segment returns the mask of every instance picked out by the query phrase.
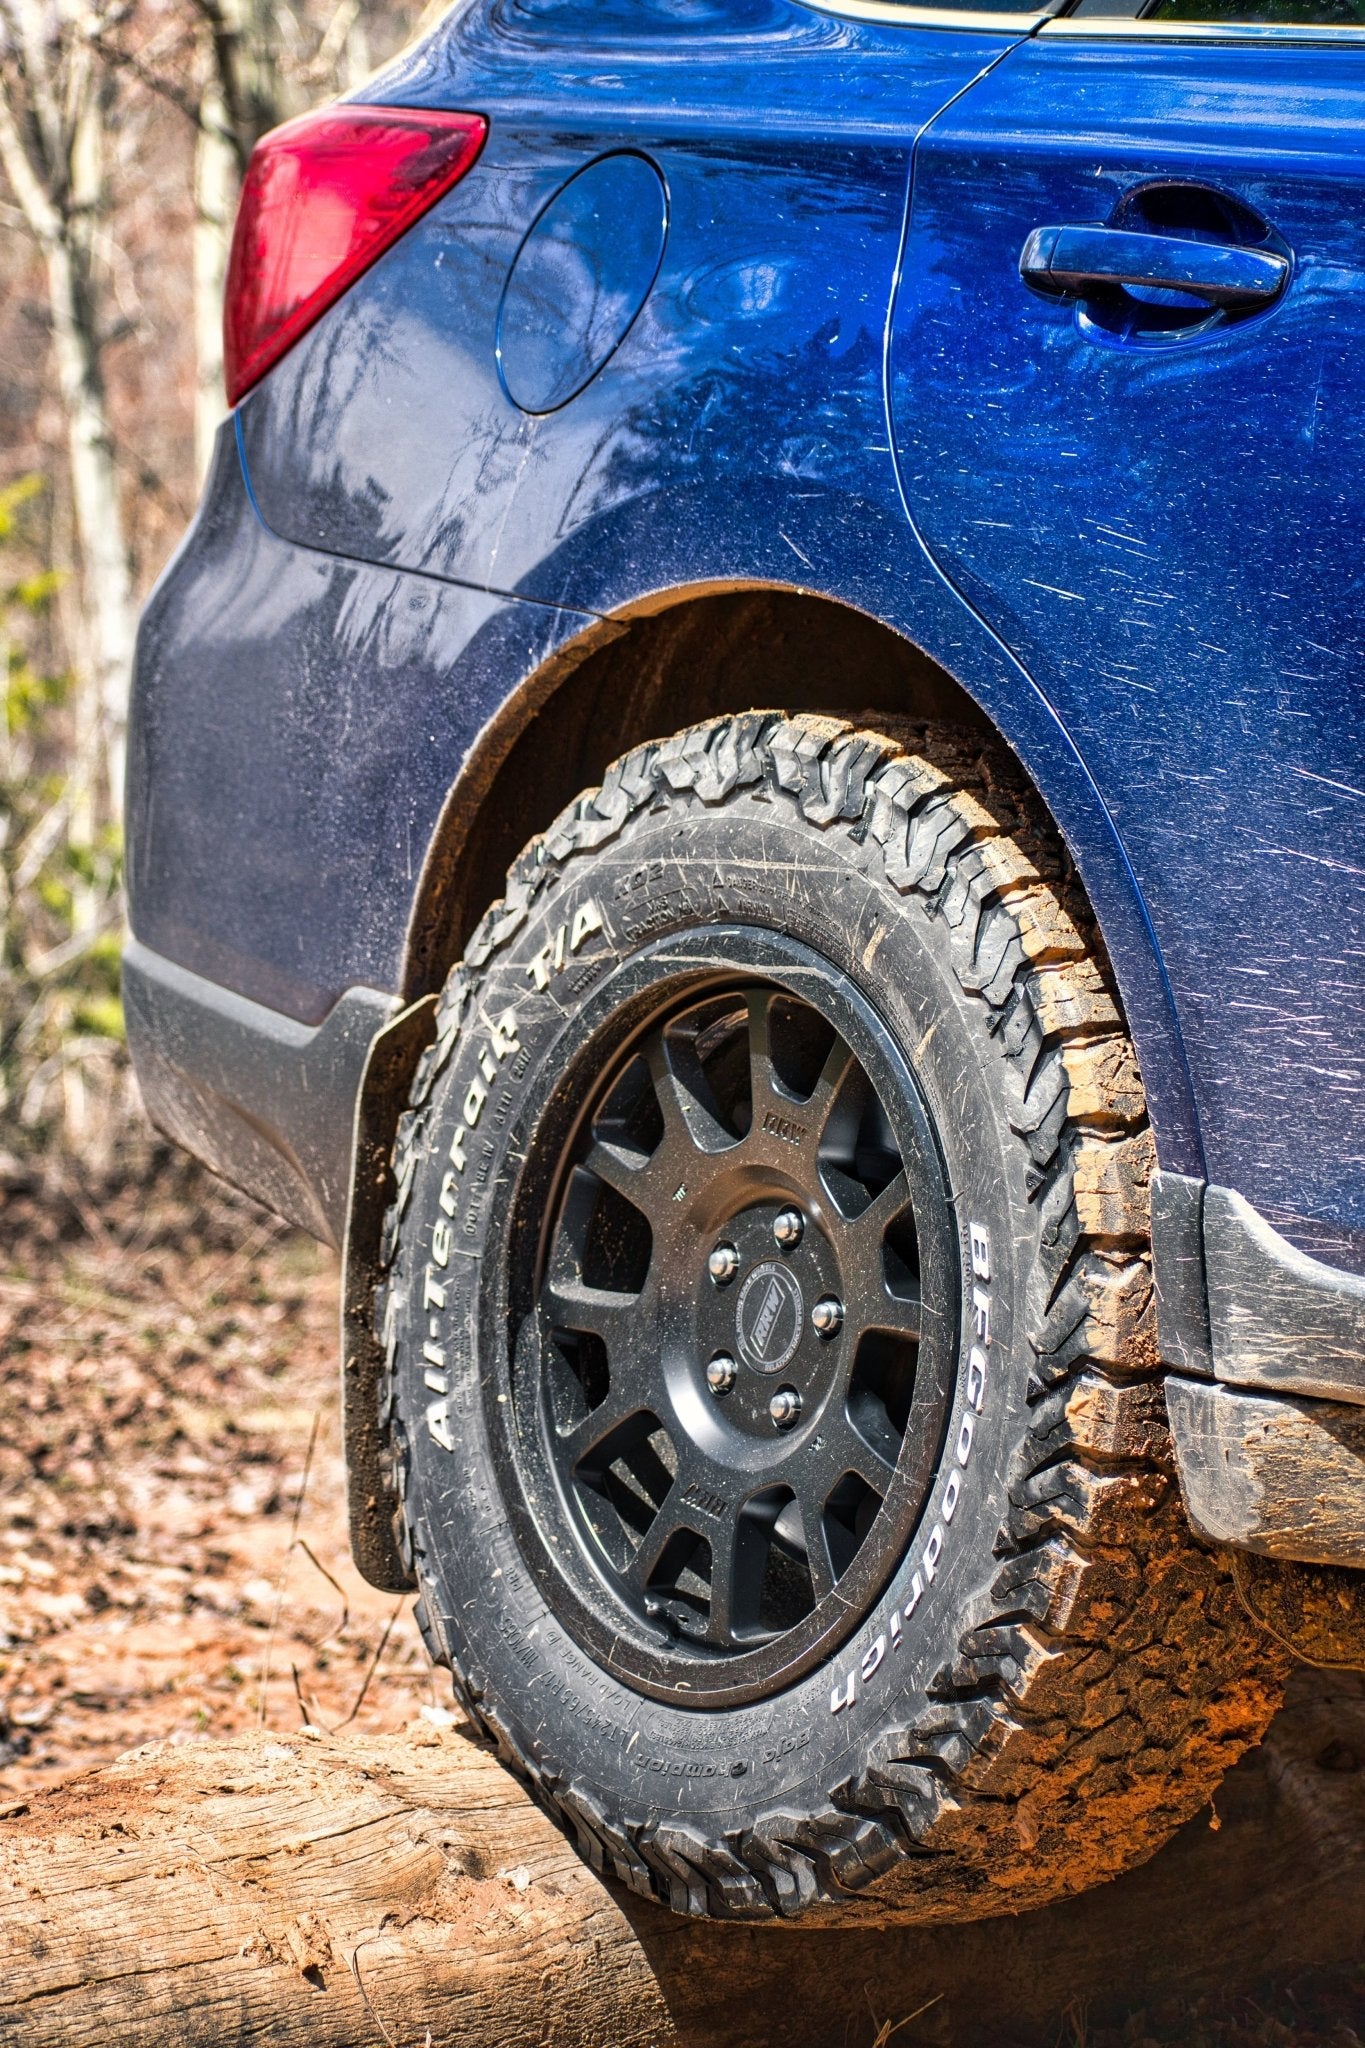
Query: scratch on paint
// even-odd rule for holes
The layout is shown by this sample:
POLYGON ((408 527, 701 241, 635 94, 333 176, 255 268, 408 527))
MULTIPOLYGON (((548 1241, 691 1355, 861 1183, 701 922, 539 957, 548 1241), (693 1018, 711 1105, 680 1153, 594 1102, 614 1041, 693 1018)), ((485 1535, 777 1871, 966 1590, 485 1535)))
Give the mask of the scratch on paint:
POLYGON ((1296 776, 1359 799, 1365 800, 1365 791, 1352 786, 1315 773, 1304 768, 1296 766, 1289 771, 1296 776))

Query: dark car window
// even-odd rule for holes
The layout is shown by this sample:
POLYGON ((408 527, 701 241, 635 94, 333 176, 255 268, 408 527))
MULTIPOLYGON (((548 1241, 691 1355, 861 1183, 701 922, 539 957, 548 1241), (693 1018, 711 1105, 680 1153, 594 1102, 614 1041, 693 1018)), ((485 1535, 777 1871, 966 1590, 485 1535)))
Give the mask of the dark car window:
POLYGON ((1312 26, 1330 28, 1365 28, 1365 0, 1080 0, 1067 11, 1071 19, 1121 19, 1234 27, 1312 26))
POLYGON ((1278 24, 1365 27, 1365 0, 1157 0, 1142 16, 1147 20, 1205 22, 1232 25, 1278 24))

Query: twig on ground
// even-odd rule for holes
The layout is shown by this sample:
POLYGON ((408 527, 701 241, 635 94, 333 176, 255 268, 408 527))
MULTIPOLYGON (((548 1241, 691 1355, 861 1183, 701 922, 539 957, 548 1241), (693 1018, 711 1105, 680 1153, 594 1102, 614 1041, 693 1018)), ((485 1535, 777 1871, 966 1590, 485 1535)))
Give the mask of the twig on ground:
POLYGON ((270 1628, 267 1640, 260 1694, 258 1726, 265 1727, 268 1694, 274 1643, 281 1615, 290 1563, 295 1547, 321 1421, 321 1409, 314 1414, 298 1493, 292 1518, 289 1541, 284 1554, 277 1583, 270 1628))
POLYGON ((316 1650, 332 1638, 342 1636, 350 1620, 349 1604, 344 1589, 330 1571, 322 1564, 305 1539, 299 1537, 297 1541, 297 1546, 332 1587, 342 1601, 342 1613, 338 1622, 314 1641, 312 1647, 316 1650))
POLYGON ((305 1730, 314 1729, 330 1734, 335 1731, 327 1728, 317 1711, 315 1703, 311 1705, 305 1695, 297 1665, 291 1662, 290 1667, 295 1695, 302 1717, 302 1725, 305 1730))
POLYGON ((349 1714, 332 1732, 337 1733, 351 1724, 358 1715, 404 1603, 401 1596, 386 1625, 364 1678, 355 1702, 349 1714))
POLYGON ((350 1960, 351 1971, 365 2006, 386 2042, 390 2048, 397 2048, 394 2038, 389 2032, 380 2018, 371 2001, 362 1980, 358 1960, 361 1948, 370 1943, 361 1943, 353 1950, 350 1960))
MULTIPOLYGON (((880 2023, 872 2048, 884 2048, 894 2035, 942 2001, 945 1994, 939 1993, 922 2004, 893 2025, 889 2020, 880 2023)), ((869 2006, 875 2023, 876 2017, 875 2010, 871 2008, 870 1989, 868 1995, 869 2006)))

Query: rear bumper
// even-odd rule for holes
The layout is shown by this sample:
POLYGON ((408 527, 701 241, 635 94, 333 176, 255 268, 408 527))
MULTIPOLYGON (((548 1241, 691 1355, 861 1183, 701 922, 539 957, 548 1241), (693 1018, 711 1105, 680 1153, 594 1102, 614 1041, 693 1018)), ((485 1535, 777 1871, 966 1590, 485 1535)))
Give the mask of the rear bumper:
POLYGON ((340 1248, 350 1195, 355 1108, 370 1044, 401 1007, 399 999, 364 986, 344 992, 321 1023, 313 1028, 213 983, 133 940, 123 955, 123 995, 128 1038, 147 1111, 157 1128, 229 1181, 320 1239, 340 1248))
POLYGON ((1237 1193, 1178 1176, 1158 1173, 1152 1191, 1153 1248, 1162 1354, 1172 1372, 1166 1390, 1180 1479, 1191 1522, 1205 1537, 1280 1559, 1365 1568, 1365 1277, 1314 1260, 1289 1243, 1237 1193))

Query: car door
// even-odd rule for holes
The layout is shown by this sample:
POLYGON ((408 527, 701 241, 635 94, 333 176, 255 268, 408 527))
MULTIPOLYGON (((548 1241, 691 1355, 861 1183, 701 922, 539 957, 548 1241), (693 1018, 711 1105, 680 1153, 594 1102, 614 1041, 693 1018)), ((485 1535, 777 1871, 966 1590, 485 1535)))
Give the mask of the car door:
POLYGON ((1018 656, 1074 738, 1116 823, 1152 918, 1181 1019, 1210 1177, 1237 1188, 1317 1255, 1365 1266, 1365 683, 1365 30, 1283 19, 1298 0, 1265 0, 1273 25, 1236 3, 1161 0, 1142 22, 1099 13, 1050 22, 940 116, 918 145, 911 219, 891 337, 889 396, 905 498, 920 535, 947 578, 1018 656))

